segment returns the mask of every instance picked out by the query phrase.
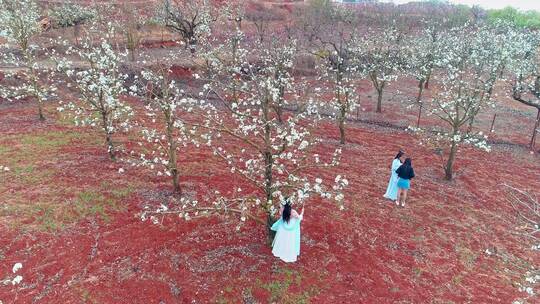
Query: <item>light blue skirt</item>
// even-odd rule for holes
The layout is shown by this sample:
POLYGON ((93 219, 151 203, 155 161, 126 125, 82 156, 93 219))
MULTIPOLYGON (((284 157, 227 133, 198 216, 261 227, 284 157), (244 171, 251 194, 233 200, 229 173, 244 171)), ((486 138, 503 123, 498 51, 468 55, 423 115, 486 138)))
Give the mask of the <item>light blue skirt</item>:
POLYGON ((410 179, 405 179, 399 178, 397 184, 397 186, 398 188, 407 190, 410 189, 410 179))

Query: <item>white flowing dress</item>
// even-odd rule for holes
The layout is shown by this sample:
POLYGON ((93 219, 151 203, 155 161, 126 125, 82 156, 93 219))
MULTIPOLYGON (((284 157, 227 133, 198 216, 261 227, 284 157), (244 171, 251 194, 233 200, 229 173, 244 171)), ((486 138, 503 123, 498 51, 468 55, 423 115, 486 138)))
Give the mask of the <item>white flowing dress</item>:
POLYGON ((291 217, 288 223, 280 219, 272 226, 272 230, 277 231, 272 245, 273 247, 272 251, 273 255, 279 258, 285 262, 295 262, 300 254, 300 239, 301 235, 300 230, 300 223, 302 219, 302 214, 297 218, 291 217))
POLYGON ((397 198, 398 186, 397 188, 398 176, 396 172, 396 171, 402 164, 400 160, 398 159, 394 159, 392 163, 391 170, 391 174, 389 182, 387 188, 386 192, 384 195, 385 198, 395 201, 397 198))

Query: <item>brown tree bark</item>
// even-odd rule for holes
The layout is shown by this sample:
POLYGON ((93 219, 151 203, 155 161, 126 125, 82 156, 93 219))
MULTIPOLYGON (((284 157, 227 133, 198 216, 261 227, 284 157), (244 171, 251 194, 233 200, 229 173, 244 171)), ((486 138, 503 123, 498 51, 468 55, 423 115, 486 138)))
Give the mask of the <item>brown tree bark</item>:
POLYGON ((168 167, 171 174, 173 185, 174 192, 179 195, 183 194, 182 193, 179 181, 179 174, 177 164, 177 153, 176 148, 177 150, 176 144, 173 137, 173 122, 170 118, 173 113, 166 114, 167 124, 167 138, 169 146, 169 152, 168 150, 169 158, 169 162, 168 167))
POLYGON ((535 149, 536 139, 537 133, 539 132, 540 124, 540 108, 538 108, 537 111, 537 116, 534 127, 533 132, 529 146, 533 150, 535 149))
POLYGON ((457 144, 456 142, 452 141, 452 143, 448 159, 445 169, 445 178, 448 180, 452 180, 453 176, 453 166, 455 159, 456 154, 458 145, 457 144))
POLYGON ((420 124, 422 109, 423 109, 423 105, 421 101, 421 99, 424 87, 424 83, 427 83, 427 81, 421 80, 419 82, 419 89, 418 94, 416 99, 416 103, 419 104, 419 108, 417 120, 416 128, 419 128, 420 124))
POLYGON ((378 113, 382 113, 382 104, 383 90, 381 89, 377 89, 377 95, 378 93, 377 100, 377 105, 376 112, 378 113))

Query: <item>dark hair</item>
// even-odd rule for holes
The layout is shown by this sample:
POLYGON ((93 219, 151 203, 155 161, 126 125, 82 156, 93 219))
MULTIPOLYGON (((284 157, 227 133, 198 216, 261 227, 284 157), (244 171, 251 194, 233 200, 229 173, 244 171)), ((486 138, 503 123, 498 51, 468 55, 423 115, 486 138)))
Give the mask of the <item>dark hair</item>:
POLYGON ((401 149, 397 154, 395 158, 396 159, 398 159, 404 155, 404 153, 401 149))
POLYGON ((410 167, 412 167, 412 162, 411 158, 406 158, 403 164, 403 166, 410 167))
POLYGON ((288 223, 290 221, 291 215, 291 210, 292 210, 291 206, 289 202, 286 202, 286 203, 283 210, 282 215, 283 220, 288 223))

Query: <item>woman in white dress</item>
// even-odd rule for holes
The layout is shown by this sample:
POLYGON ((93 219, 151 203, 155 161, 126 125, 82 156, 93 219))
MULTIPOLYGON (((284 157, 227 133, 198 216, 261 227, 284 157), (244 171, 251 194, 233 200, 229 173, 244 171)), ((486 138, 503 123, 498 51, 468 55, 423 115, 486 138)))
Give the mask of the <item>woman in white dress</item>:
POLYGON ((391 166, 391 174, 389 182, 387 188, 386 192, 384 195, 384 197, 391 200, 395 202, 397 200, 398 188, 397 186, 398 178, 396 171, 402 164, 401 158, 403 157, 404 153, 404 152, 400 150, 394 159, 391 166))
POLYGON ((272 252, 274 256, 278 257, 285 262, 295 262, 300 253, 300 222, 302 221, 304 212, 304 207, 299 215, 295 210, 294 211, 288 201, 281 209, 281 216, 279 220, 275 222, 271 228, 276 234, 272 244, 273 248, 272 252))

